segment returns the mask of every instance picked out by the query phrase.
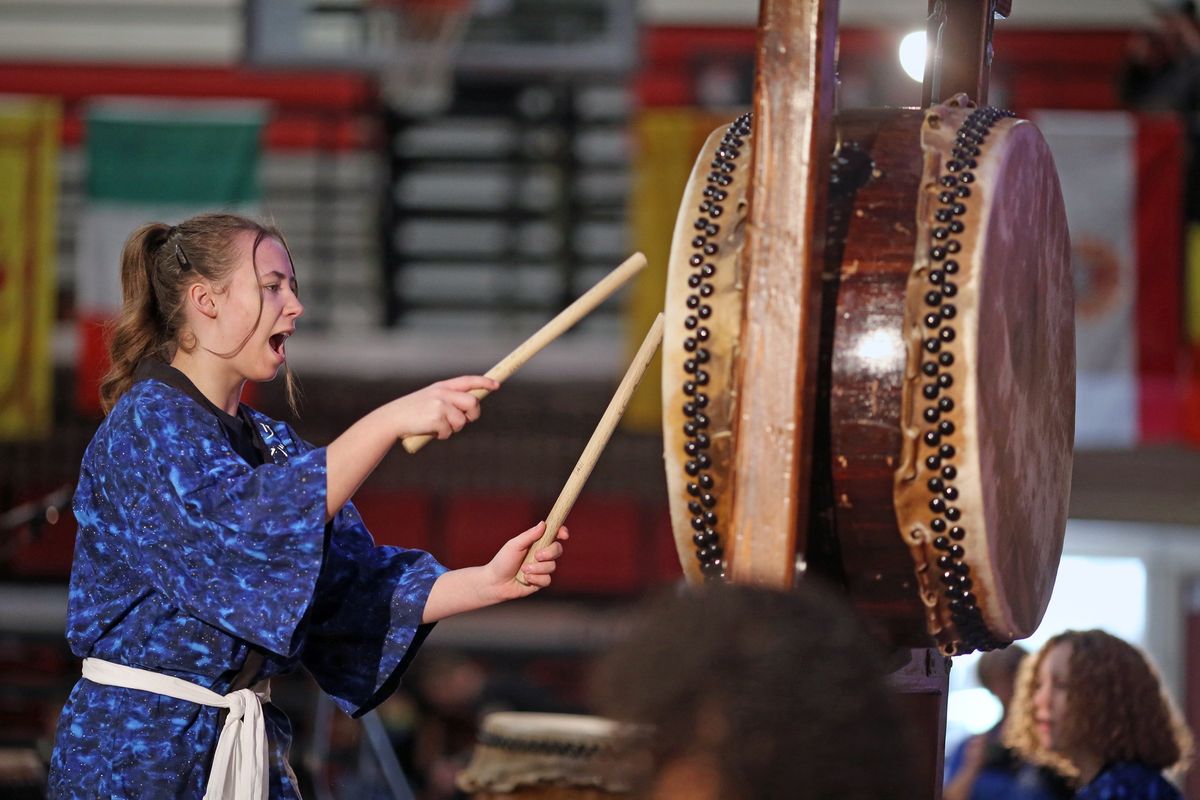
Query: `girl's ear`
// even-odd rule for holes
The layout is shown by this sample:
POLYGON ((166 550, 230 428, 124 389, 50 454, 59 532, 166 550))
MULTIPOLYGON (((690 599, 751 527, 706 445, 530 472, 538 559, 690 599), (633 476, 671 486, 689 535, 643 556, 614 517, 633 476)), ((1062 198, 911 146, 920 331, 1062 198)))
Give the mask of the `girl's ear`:
POLYGON ((201 314, 209 318, 215 318, 218 314, 212 289, 206 282, 198 281, 189 286, 187 290, 187 301, 189 305, 201 314))

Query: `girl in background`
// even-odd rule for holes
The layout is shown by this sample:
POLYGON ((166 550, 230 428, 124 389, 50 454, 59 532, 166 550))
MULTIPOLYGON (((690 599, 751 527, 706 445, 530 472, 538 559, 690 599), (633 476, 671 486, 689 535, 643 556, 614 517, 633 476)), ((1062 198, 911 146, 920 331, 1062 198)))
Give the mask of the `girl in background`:
POLYGON ((1183 770, 1190 754, 1191 738, 1147 658, 1135 647, 1102 630, 1067 631, 1050 639, 1041 650, 1024 662, 1006 735, 1007 743, 1035 761, 1050 764, 1076 780, 1078 800, 1178 800, 1182 794, 1163 777, 1163 770, 1183 770))

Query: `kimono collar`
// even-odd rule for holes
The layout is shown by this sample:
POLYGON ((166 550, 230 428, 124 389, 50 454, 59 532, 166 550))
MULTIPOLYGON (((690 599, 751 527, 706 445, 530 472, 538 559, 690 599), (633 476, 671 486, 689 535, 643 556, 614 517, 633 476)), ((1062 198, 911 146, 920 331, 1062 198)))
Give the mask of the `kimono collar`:
POLYGON ((134 383, 150 379, 156 380, 179 390, 186 394, 213 414, 224 423, 235 426, 241 424, 237 417, 229 414, 211 402, 182 371, 157 358, 149 357, 140 360, 134 370, 133 379, 134 383))
POLYGON ((267 446, 260 431, 251 418, 245 406, 239 404, 239 415, 231 415, 211 402, 182 371, 155 357, 147 357, 138 362, 132 377, 135 383, 146 380, 156 380, 184 393, 215 417, 226 431, 234 448, 253 466, 278 461, 272 448, 267 446), (259 458, 254 459, 247 450, 252 448, 259 458), (243 442, 250 444, 251 448, 240 446, 243 442))

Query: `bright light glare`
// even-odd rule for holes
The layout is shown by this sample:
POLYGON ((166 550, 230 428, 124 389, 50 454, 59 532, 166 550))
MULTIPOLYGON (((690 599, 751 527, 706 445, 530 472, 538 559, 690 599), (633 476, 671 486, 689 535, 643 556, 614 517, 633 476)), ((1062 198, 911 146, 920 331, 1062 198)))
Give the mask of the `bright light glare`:
POLYGON ((1023 644, 1030 651, 1036 650, 1052 636, 1067 629, 1082 630, 1100 628, 1142 647, 1145 634, 1148 578, 1144 561, 1134 557, 1108 557, 1064 556, 1061 560, 1051 600, 1040 626, 1023 644))
MULTIPOLYGON (((1003 707, 996 697, 984 688, 972 688, 955 691, 951 696, 952 700, 948 705, 948 728, 955 731, 954 739, 965 735, 971 735, 985 732, 999 722, 1003 714, 1003 707)), ((956 660, 953 669, 959 669, 961 664, 956 660)))
POLYGON ((899 45, 899 59, 904 70, 914 81, 922 82, 924 78, 926 51, 926 33, 923 29, 906 34, 899 45))
POLYGON ((885 367, 890 364, 899 362, 904 357, 903 344, 891 331, 879 329, 868 333, 860 338, 855 345, 853 351, 854 355, 867 362, 869 366, 877 368, 885 367))

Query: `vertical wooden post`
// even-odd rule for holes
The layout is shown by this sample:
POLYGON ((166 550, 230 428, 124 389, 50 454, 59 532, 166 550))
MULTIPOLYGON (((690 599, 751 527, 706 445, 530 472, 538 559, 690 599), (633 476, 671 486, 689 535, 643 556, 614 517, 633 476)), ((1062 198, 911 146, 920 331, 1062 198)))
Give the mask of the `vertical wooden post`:
POLYGON ((803 547, 808 512, 815 378, 818 350, 825 200, 831 149, 836 59, 838 0, 762 0, 760 5, 754 109, 754 147, 747 233, 748 274, 742 337, 742 365, 733 504, 732 580, 783 588, 792 586, 797 546, 803 547))
POLYGON ((927 53, 922 106, 927 107, 962 92, 981 105, 986 104, 992 53, 992 38, 995 15, 1007 17, 1011 10, 1012 0, 928 0, 927 53))
POLYGON ((947 702, 951 660, 932 648, 918 648, 910 651, 908 663, 889 675, 889 684, 897 699, 897 705, 910 726, 914 774, 918 793, 912 800, 940 800, 942 794, 947 702))

